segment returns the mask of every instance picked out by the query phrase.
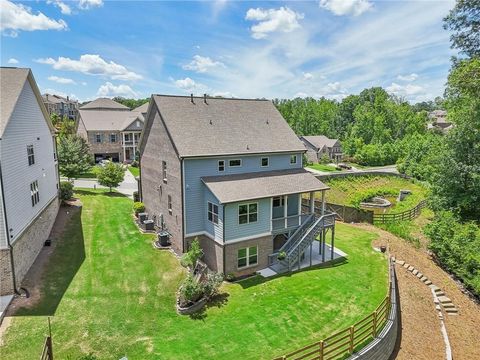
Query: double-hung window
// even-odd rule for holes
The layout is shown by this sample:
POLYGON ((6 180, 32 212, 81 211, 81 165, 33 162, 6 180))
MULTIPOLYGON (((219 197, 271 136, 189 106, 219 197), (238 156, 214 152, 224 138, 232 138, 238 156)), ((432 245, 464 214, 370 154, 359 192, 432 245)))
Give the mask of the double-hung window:
POLYGON ((290 163, 291 165, 296 164, 297 164, 297 155, 291 155, 290 158, 290 163))
POLYGON ((242 163, 241 159, 231 159, 233 160, 229 160, 229 167, 241 167, 242 163))
POLYGON ((171 215, 173 212, 172 203, 172 199, 171 195, 168 195, 168 210, 171 215))
POLYGON ((110 141, 111 143, 115 143, 117 142, 117 138, 116 134, 112 133, 111 135, 110 133, 110 141))
POLYGON ((27 150, 28 162, 29 166, 35 164, 34 148, 33 145, 27 145, 27 150))
POLYGON ((283 196, 281 197, 274 197, 273 200, 273 204, 272 202, 273 207, 279 207, 284 206, 284 198, 283 196))
POLYGON ((32 207, 34 207, 39 201, 39 194, 38 181, 36 180, 30 184, 31 197, 32 207))
POLYGON ((166 161, 162 161, 162 170, 163 182, 166 183, 167 181, 167 165, 166 161))
POLYGON ((253 247, 242 248, 238 250, 237 257, 237 265, 238 269, 251 266, 258 264, 258 250, 257 246, 253 246, 253 247))
POLYGON ((219 160, 218 163, 218 171, 220 172, 224 172, 225 168, 225 161, 223 160, 219 160))
POLYGON ((238 211, 239 219, 239 224, 245 224, 257 222, 258 214, 258 203, 250 203, 246 204, 243 204, 239 205, 238 211))
POLYGON ((268 167, 269 165, 269 159, 268 157, 264 157, 262 158, 261 159, 261 167, 268 167))
POLYGON ((101 143, 102 141, 102 135, 98 133, 96 135, 96 143, 101 143))
POLYGON ((218 224, 218 205, 208 202, 208 220, 213 223, 216 224, 218 224))

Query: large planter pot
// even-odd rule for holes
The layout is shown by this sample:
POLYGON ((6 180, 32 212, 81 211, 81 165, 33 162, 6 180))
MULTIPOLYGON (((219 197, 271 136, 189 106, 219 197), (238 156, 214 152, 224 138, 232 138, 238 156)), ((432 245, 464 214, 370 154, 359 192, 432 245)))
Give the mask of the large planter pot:
POLYGON ((203 308, 203 306, 207 303, 207 299, 204 297, 199 300, 191 305, 186 307, 181 307, 178 301, 177 299, 177 301, 176 308, 178 313, 182 315, 189 315, 194 313, 197 312, 203 308))

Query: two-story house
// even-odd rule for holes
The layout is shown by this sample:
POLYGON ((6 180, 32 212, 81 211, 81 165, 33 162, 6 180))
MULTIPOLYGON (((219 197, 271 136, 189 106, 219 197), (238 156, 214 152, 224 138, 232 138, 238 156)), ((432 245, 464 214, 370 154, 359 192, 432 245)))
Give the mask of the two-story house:
POLYGON ((332 162, 338 163, 343 158, 342 149, 340 141, 337 139, 331 139, 323 135, 316 136, 301 136, 300 139, 305 145, 307 149, 307 156, 308 160, 314 163, 318 163, 322 158, 322 157, 327 156, 332 162))
POLYGON ((77 120, 78 116, 78 101, 70 99, 69 96, 63 97, 59 95, 46 93, 42 95, 43 101, 49 115, 56 114, 63 118, 66 117, 72 120, 77 120))
POLYGON ((12 294, 19 288, 24 277, 39 253, 49 235, 59 209, 58 190, 59 181, 55 142, 55 132, 30 69, 16 68, 0 68, 0 75, 0 243, 0 296, 12 294))
POLYGON ((108 98, 99 98, 82 106, 79 112, 79 119, 77 129, 77 133, 86 139, 89 144, 91 153, 96 163, 101 160, 110 159, 115 162, 120 162, 129 163, 137 159, 139 138, 143 129, 145 110, 146 106, 143 105, 138 108, 131 110, 127 107, 108 98))
POLYGON ((334 226, 334 217, 327 215, 319 217, 314 214, 313 200, 316 194, 323 198, 328 187, 302 167, 302 155, 305 151, 305 147, 270 101, 259 100, 153 95, 146 119, 145 130, 140 143, 140 194, 149 215, 153 217, 158 227, 167 229, 171 236, 172 247, 179 253, 187 251, 191 240, 198 238, 204 251, 204 260, 211 269, 226 274, 244 275, 267 267, 277 262, 278 254, 286 255, 281 264, 291 268, 318 234, 326 228, 334 226), (302 205, 302 196, 311 199, 307 211, 302 205))

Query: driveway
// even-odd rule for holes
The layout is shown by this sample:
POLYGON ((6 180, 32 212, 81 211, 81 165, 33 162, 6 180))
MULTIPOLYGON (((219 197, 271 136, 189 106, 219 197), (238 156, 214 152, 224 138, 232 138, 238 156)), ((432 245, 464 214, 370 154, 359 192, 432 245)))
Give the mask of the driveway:
MULTIPOLYGON (((133 199, 133 193, 138 190, 138 186, 137 181, 133 175, 132 175, 128 169, 125 172, 124 181, 115 189, 119 192, 133 199)), ((93 179, 75 179, 74 182, 74 187, 79 188, 107 188, 98 184, 97 180, 93 179)))

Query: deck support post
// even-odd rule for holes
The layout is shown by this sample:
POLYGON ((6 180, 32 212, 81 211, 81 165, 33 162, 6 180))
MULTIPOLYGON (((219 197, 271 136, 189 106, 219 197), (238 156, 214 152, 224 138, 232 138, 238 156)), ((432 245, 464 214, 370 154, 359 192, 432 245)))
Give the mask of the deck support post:
POLYGON ((324 229, 322 230, 323 234, 322 249, 322 262, 325 262, 325 252, 326 248, 325 247, 326 230, 324 229))
POLYGON ((288 213, 288 195, 284 195, 284 216, 285 220, 284 221, 285 229, 289 228, 288 227, 288 217, 287 219, 288 213))
POLYGON ((312 255, 313 245, 313 241, 310 245, 310 267, 312 267, 312 255))
POLYGON ((314 206, 315 204, 314 196, 314 192, 310 192, 310 203, 309 201, 310 209, 310 214, 314 214, 315 212, 314 206))
POLYGON ((325 190, 322 190, 321 207, 321 215, 322 217, 325 213, 325 190))
POLYGON ((335 231, 335 227, 332 227, 331 230, 332 234, 331 235, 331 260, 334 260, 334 241, 335 231))

